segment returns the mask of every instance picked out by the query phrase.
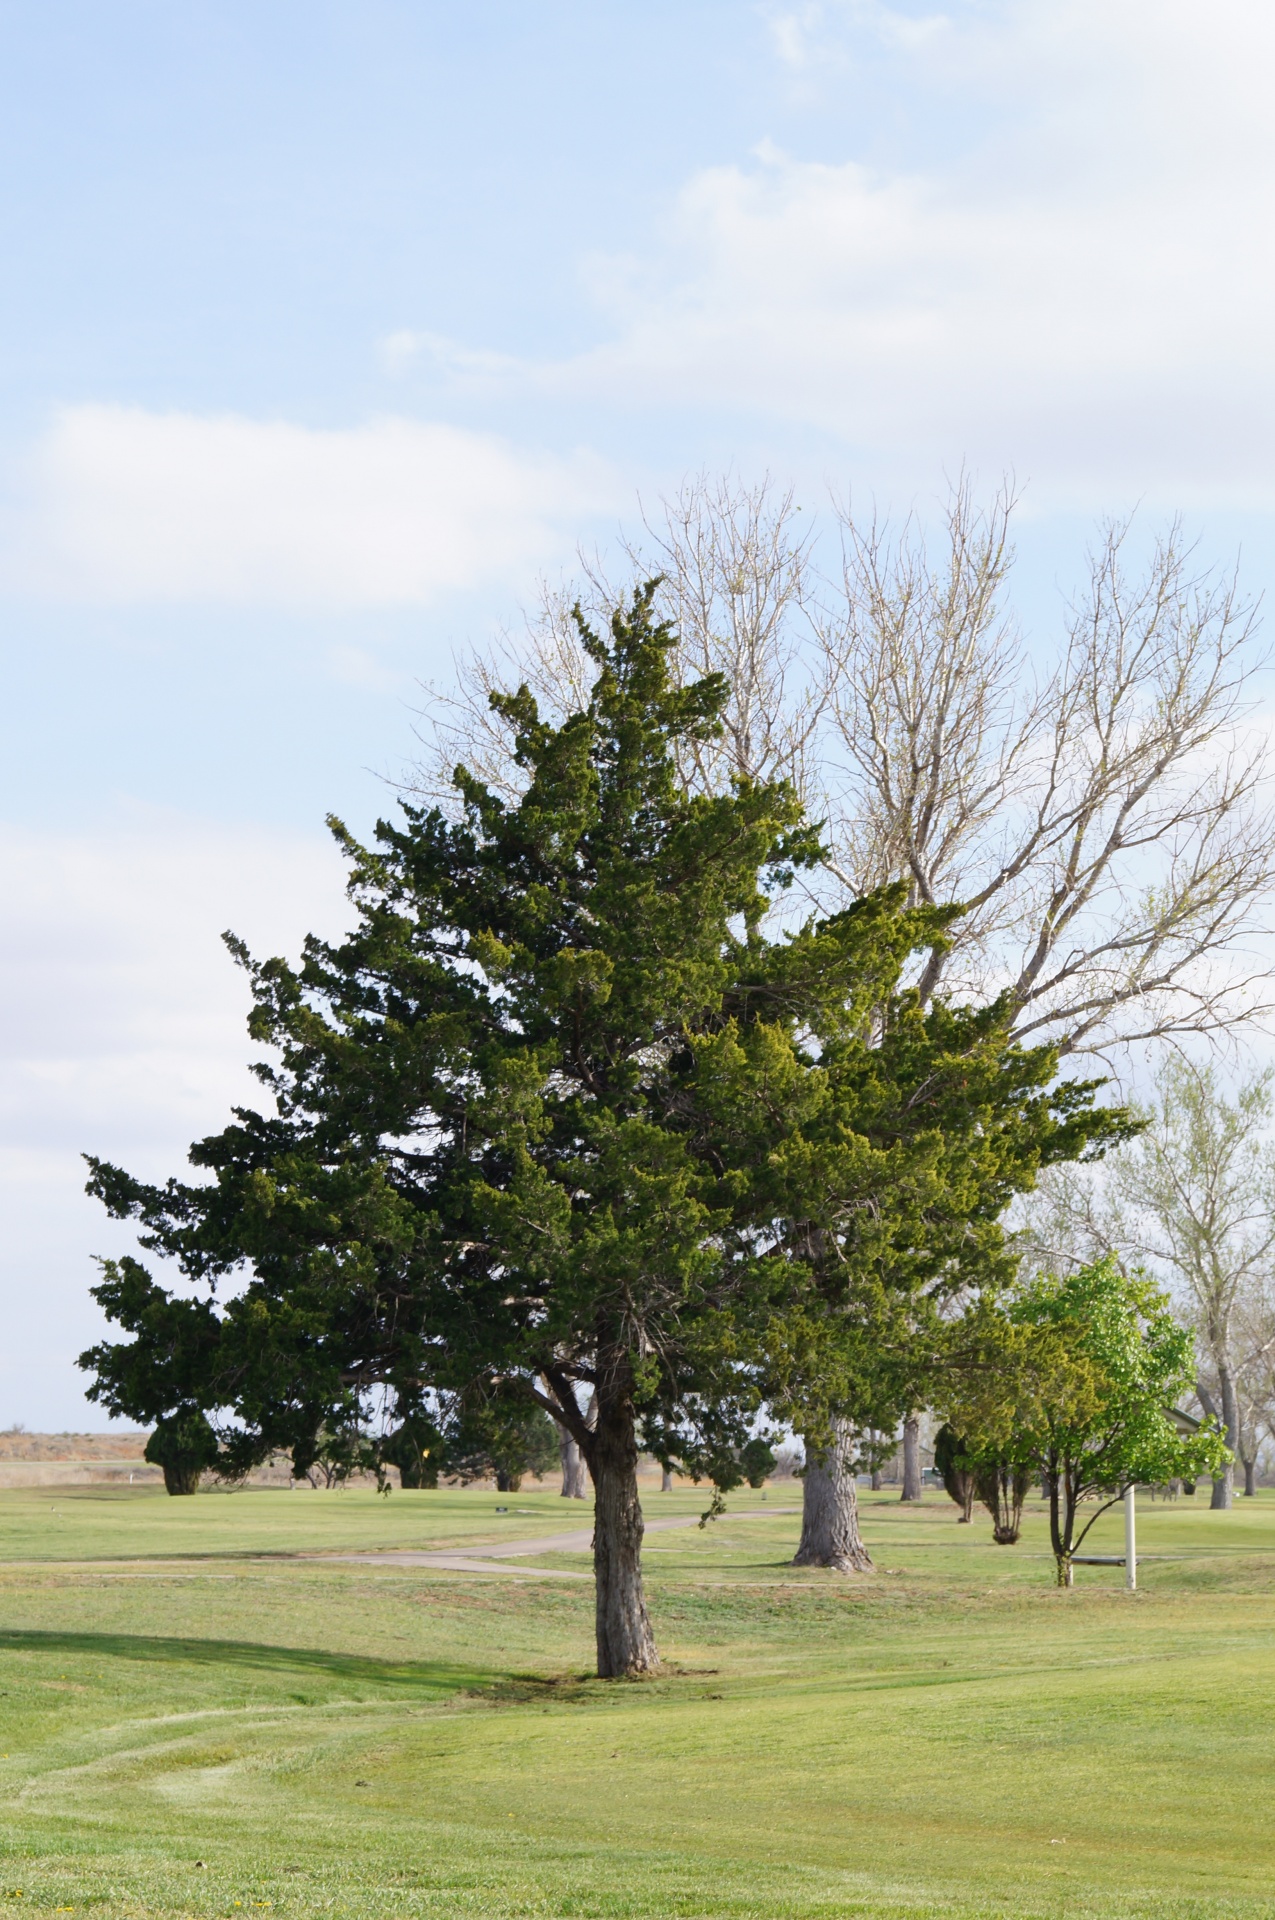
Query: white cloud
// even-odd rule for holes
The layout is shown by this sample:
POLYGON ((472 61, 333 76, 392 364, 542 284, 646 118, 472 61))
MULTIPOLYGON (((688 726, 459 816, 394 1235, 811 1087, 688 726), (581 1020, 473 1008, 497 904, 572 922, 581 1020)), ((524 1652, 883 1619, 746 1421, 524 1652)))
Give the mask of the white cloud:
POLYGON ((523 364, 515 356, 486 349, 475 349, 438 333, 401 329, 390 334, 380 344, 381 358, 388 372, 398 376, 422 362, 428 363, 437 373, 455 382, 473 379, 484 381, 492 377, 517 372, 523 364))
POLYGON ((293 951, 312 923, 331 931, 347 918, 342 860, 327 839, 244 828, 217 828, 137 809, 126 824, 109 832, 60 835, 0 826, 0 886, 7 905, 0 955, 0 1148, 90 1147, 95 1140, 148 1143, 183 1135, 207 1123, 253 1084, 245 1073, 248 985, 220 942, 223 929, 238 931, 257 952, 293 951))
POLYGON ((426 604, 442 592, 510 574, 557 557, 573 538, 581 515, 604 505, 615 490, 599 461, 582 452, 564 459, 521 451, 498 437, 444 425, 389 418, 349 430, 313 430, 286 423, 92 405, 62 410, 25 465, 23 503, 8 529, 0 567, 11 586, 60 598, 121 602, 205 600, 336 607, 426 604))
POLYGON ((874 86, 888 88, 925 161, 891 167, 801 159, 763 147, 754 165, 710 167, 686 183, 655 254, 593 263, 594 296, 616 319, 611 340, 540 375, 546 385, 645 405, 691 405, 810 423, 914 470, 919 457, 1013 465, 1063 495, 1132 490, 1264 505, 1275 500, 1269 448, 1275 433, 1275 253, 1275 118, 1269 110, 1269 77, 1275 62, 1275 11, 1263 0, 1121 0, 1012 0, 927 14, 864 5, 778 9, 771 18, 783 57, 851 108, 867 69, 844 56, 858 47, 874 86))
POLYGON ((117 829, 74 836, 0 829, 0 884, 7 908, 0 950, 0 1204, 6 1227, 0 1247, 0 1313, 7 1332, 0 1356, 0 1420, 19 1418, 32 1427, 104 1421, 83 1409, 73 1356, 98 1335, 99 1317, 87 1294, 95 1276, 92 1254, 127 1249, 132 1236, 84 1196, 84 1150, 115 1159, 148 1178, 183 1172, 189 1141, 226 1123, 232 1103, 260 1100, 262 1091, 246 1069, 258 1052, 245 1033, 248 985, 219 942, 222 929, 233 926, 258 953, 296 953, 305 930, 335 933, 347 920, 342 862, 328 841, 247 829, 215 829, 175 818, 140 814, 117 829))

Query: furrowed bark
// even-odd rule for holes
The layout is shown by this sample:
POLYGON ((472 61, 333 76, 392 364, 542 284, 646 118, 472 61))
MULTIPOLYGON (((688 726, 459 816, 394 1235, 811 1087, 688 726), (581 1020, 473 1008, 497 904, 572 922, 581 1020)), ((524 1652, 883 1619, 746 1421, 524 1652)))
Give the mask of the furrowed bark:
POLYGON ((859 1532, 856 1482, 853 1470, 854 1431, 848 1421, 834 1421, 832 1443, 821 1449, 806 1443, 806 1466, 803 1478, 803 1523, 800 1543, 792 1564, 833 1568, 844 1573, 872 1570, 873 1563, 859 1532))
POLYGON ((901 1496, 901 1502, 920 1502, 922 1498, 922 1479, 920 1437, 920 1414, 911 1412, 904 1421, 903 1432, 903 1486, 901 1496))
POLYGON ((641 1549, 644 1527, 637 1482, 638 1453, 631 1364, 624 1349, 599 1354, 596 1424, 588 1457, 595 1488, 594 1562, 595 1574, 597 1668, 600 1678, 618 1678, 658 1672, 659 1659, 644 1599, 641 1569, 641 1549))

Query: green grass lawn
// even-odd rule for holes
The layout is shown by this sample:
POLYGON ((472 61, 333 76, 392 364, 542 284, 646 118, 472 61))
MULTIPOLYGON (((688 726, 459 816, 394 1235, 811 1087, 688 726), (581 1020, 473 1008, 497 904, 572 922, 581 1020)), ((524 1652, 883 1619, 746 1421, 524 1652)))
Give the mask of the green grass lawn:
MULTIPOLYGON (((0 1492, 0 1901, 10 1909, 137 1915, 539 1915, 672 1916, 998 1915, 1275 1916, 1275 1495, 1212 1515, 1202 1497, 1140 1508, 1141 1591, 1126 1596, 1118 1569, 1080 1569, 1074 1592, 1055 1590, 1042 1515, 1033 1513, 1017 1549, 995 1548, 986 1516, 966 1528, 937 1493, 917 1512, 886 1496, 865 1499, 865 1528, 880 1571, 858 1580, 792 1569, 798 1489, 739 1495, 711 1528, 650 1535, 648 1593, 667 1671, 659 1681, 605 1685, 591 1680, 592 1596, 588 1582, 537 1578, 527 1567, 581 1571, 583 1557, 539 1555, 519 1572, 464 1573, 316 1557, 341 1552, 470 1545, 587 1524, 589 1509, 549 1494, 238 1491, 173 1501, 146 1488, 0 1492)), ((649 1494, 648 1513, 699 1512, 702 1493, 649 1494)), ((1094 1551, 1121 1550, 1116 1514, 1090 1537, 1094 1551)))

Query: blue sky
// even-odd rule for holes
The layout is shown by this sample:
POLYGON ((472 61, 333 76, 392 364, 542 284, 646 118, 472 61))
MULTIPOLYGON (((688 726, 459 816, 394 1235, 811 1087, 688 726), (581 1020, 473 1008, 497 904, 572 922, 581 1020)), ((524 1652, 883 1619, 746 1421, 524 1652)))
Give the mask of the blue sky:
POLYGON ((0 1418, 58 1427, 87 1419, 71 1357, 93 1334, 90 1254, 125 1242, 80 1196, 82 1148, 161 1174, 245 1092, 242 988, 216 941, 227 923, 272 950, 341 920, 340 876, 320 827, 332 807, 363 829, 389 801, 382 779, 410 757, 420 679, 445 679, 452 649, 515 619, 539 572, 555 575, 693 468, 772 470, 817 507, 830 485, 924 511, 946 469, 1028 482, 1021 532, 1027 610, 1044 620, 1100 512, 1183 510, 1209 560, 1244 551, 1245 581, 1261 593, 1275 568, 1272 377, 1275 17, 1261 0, 1007 0, 953 5, 615 4, 135 4, 0 4, 0 595, 6 660, 0 822, 4 923, 0 1418))

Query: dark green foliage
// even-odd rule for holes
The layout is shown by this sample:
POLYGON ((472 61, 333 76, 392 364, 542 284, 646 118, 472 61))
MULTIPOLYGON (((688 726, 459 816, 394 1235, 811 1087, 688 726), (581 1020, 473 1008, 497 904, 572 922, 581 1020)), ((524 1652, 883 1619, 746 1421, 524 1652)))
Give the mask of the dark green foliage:
POLYGON ((147 1461, 161 1466, 167 1493, 171 1495, 193 1495, 198 1491, 202 1473, 218 1464, 220 1449, 217 1436, 199 1407, 186 1406, 174 1415, 160 1420, 147 1442, 144 1452, 147 1461))
POLYGON ((382 1463, 398 1468, 401 1486, 406 1489, 436 1488, 445 1456, 445 1441, 439 1428, 423 1409, 406 1410, 401 1406, 399 1425, 381 1441, 379 1456, 382 1463))
MULTIPOLYGON (((299 1472, 312 1462, 320 1430, 347 1426, 359 1396, 384 1383, 408 1406, 428 1387, 469 1395, 505 1381, 532 1403, 547 1372, 560 1414, 575 1406, 568 1383, 606 1371, 626 1403, 655 1410, 736 1357, 721 1335, 728 1303, 773 1294, 775 1275, 724 1234, 750 1214, 746 1182, 705 1162, 696 1042, 779 1004, 756 926, 791 860, 815 858, 817 843, 786 788, 746 789, 719 799, 690 799, 677 788, 670 746, 678 735, 713 729, 725 690, 717 680, 679 691, 667 680, 668 633, 652 624, 647 593, 604 643, 587 636, 600 673, 591 708, 551 731, 523 693, 507 700, 531 780, 522 803, 509 808, 459 771, 467 811, 459 825, 412 808, 367 851, 335 828, 351 859, 359 926, 339 947, 310 941, 299 973, 277 960, 254 966, 254 1035, 280 1049, 279 1064, 259 1069, 278 1109, 273 1117, 250 1112, 191 1152, 210 1184, 149 1187, 96 1162, 91 1187, 115 1214, 139 1217, 147 1248, 170 1256, 207 1289, 245 1263, 250 1282, 217 1313, 207 1301, 202 1404, 235 1410, 226 1443, 240 1452, 290 1449, 299 1472)), ((825 941, 845 970, 864 945, 898 964, 912 943, 890 907, 825 941)), ((703 1412, 678 1437, 699 1459, 748 1434, 718 1391, 723 1371, 703 1412)), ((85 1356, 100 1399, 122 1406, 138 1357, 104 1346, 85 1356)), ((575 1412, 568 1415, 587 1454, 594 1441, 575 1412)), ((152 1334, 133 1317, 122 1322, 147 1347, 152 1334)), ((185 1307, 152 1290, 178 1318, 185 1307)))
POLYGON ((947 1494, 961 1509, 962 1522, 966 1523, 970 1521, 977 1490, 976 1473, 967 1456, 965 1443, 949 1424, 945 1423, 937 1433, 934 1446, 935 1466, 941 1477, 947 1494))
POLYGON ((1019 1537, 1023 1505, 1032 1480, 1029 1466, 1020 1461, 980 1454, 948 1424, 943 1424, 935 1438, 935 1464, 950 1498, 962 1509, 962 1523, 970 1522, 976 1497, 993 1517, 993 1537, 997 1544, 1015 1544, 1019 1537))
POLYGON ((776 1465, 775 1455, 767 1442, 759 1438, 755 1438, 746 1443, 740 1453, 740 1465, 747 1484, 754 1489, 762 1487, 776 1465))
POLYGON ((463 1481, 491 1477, 500 1492, 518 1492, 526 1475, 542 1476, 559 1465, 559 1447, 555 1423, 541 1407, 529 1403, 517 1390, 506 1387, 484 1398, 463 1413, 445 1451, 445 1472, 463 1481))
POLYGON ((210 1300, 177 1300, 156 1285, 136 1259, 103 1260, 103 1278, 92 1293, 109 1318, 134 1338, 128 1343, 103 1342, 81 1355, 80 1364, 95 1374, 86 1396, 110 1408, 112 1412, 145 1423, 176 1416, 182 1407, 205 1405, 208 1380, 216 1375, 223 1325, 210 1300))
POLYGON ((154 1284, 137 1261, 128 1258, 102 1262, 104 1278, 93 1293, 112 1320, 136 1337, 129 1343, 102 1343, 83 1356, 81 1363, 94 1369, 96 1377, 86 1396, 107 1405, 112 1412, 156 1427, 147 1444, 144 1457, 163 1468, 166 1490, 171 1494, 194 1494, 205 1471, 224 1465, 218 1438, 205 1416, 208 1380, 215 1370, 222 1326, 208 1301, 175 1300, 154 1284))

